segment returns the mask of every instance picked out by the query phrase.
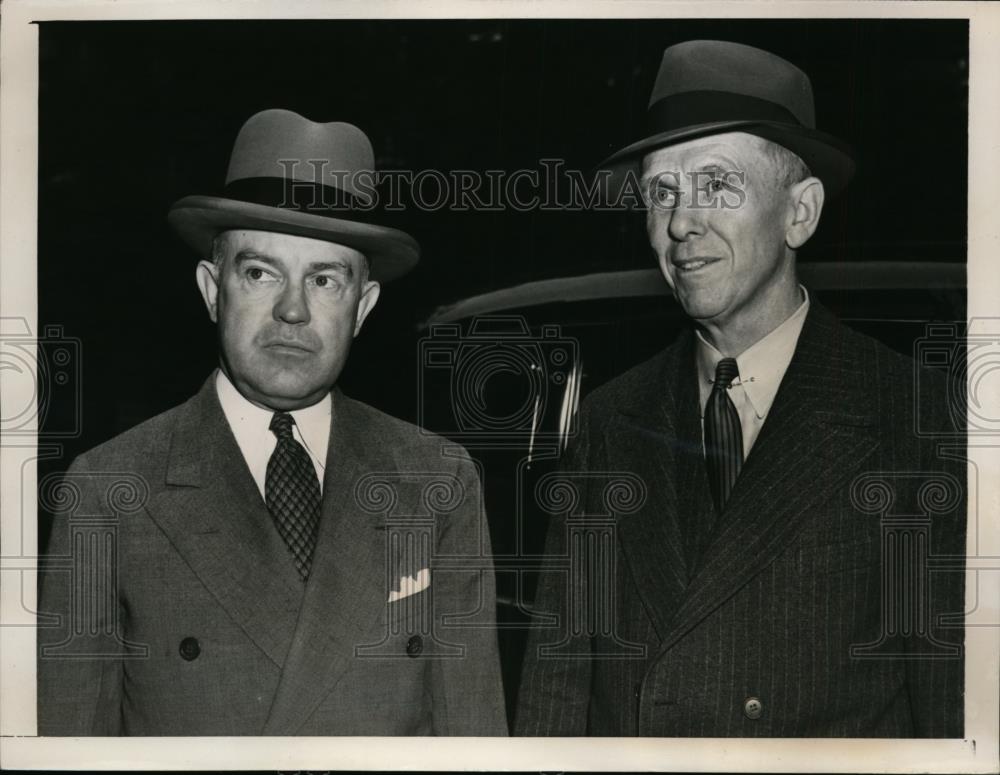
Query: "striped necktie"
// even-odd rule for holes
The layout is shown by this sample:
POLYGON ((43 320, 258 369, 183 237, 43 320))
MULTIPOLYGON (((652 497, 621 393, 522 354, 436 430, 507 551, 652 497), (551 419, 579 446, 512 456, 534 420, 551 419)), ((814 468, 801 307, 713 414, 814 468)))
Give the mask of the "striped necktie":
POLYGON ((743 464, 743 448, 742 431, 738 413, 728 393, 728 389, 739 374, 737 362, 732 358, 723 358, 718 362, 712 391, 706 404, 704 426, 706 462, 710 487, 717 515, 721 513, 743 464))

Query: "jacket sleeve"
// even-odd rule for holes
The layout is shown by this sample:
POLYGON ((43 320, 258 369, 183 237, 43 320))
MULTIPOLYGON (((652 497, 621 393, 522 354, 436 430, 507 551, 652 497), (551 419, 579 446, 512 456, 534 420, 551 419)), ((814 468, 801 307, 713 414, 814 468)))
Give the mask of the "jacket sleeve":
POLYGON ((468 736, 507 736, 508 730, 498 648, 495 579, 489 529, 479 477, 471 460, 463 456, 456 474, 462 501, 456 510, 448 514, 437 542, 437 556, 448 564, 433 571, 435 638, 440 638, 446 647, 444 656, 433 660, 433 730, 435 735, 468 736))
MULTIPOLYGON (((927 567, 916 570, 926 575, 926 613, 923 628, 919 627, 903 641, 908 654, 906 665, 908 689, 915 736, 931 738, 959 738, 964 736, 965 565, 969 500, 967 452, 964 439, 959 435, 948 410, 949 401, 961 392, 949 391, 938 373, 925 370, 918 376, 930 397, 917 408, 921 413, 921 423, 929 433, 921 442, 921 469, 927 476, 918 508, 931 514, 927 567)), ((976 513, 977 504, 971 503, 972 515, 976 513)), ((956 390, 964 392, 965 385, 956 385, 956 390)))
MULTIPOLYGON (((535 615, 530 627, 524 658, 514 723, 514 733, 519 736, 586 736, 591 688, 592 669, 590 660, 591 642, 583 627, 574 633, 570 620, 583 621, 583 611, 570 611, 571 601, 582 601, 588 598, 581 590, 571 591, 570 584, 585 585, 586 579, 581 576, 571 578, 565 567, 565 560, 569 555, 566 523, 562 517, 554 515, 550 520, 533 608, 535 615), (558 644, 560 654, 547 653, 558 644), (544 623, 554 615, 555 625, 544 623)), ((558 469, 562 472, 585 471, 588 463, 589 445, 585 410, 580 415, 581 433, 570 445, 558 469)))
POLYGON ((77 459, 60 481, 41 495, 51 503, 54 517, 48 548, 43 560, 37 634, 38 734, 44 736, 121 735, 122 658, 122 619, 118 593, 119 577, 118 561, 120 526, 109 515, 107 500, 109 479, 92 475, 83 457, 77 459))

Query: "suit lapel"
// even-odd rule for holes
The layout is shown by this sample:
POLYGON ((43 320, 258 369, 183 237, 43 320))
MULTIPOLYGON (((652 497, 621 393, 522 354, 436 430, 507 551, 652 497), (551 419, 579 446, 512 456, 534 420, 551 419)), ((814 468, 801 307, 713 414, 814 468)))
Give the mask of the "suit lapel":
POLYGON ((678 435, 676 418, 677 408, 671 375, 675 374, 686 347, 681 343, 668 349, 653 363, 644 382, 606 427, 604 442, 607 453, 606 464, 611 471, 624 467, 639 476, 646 486, 647 497, 639 511, 619 517, 617 524, 624 557, 647 612, 659 636, 664 637, 687 582, 687 567, 679 517, 680 503, 676 473, 678 462, 686 460, 688 453, 678 435))
POLYGON ((665 650, 784 552, 808 517, 835 494, 855 465, 875 450, 874 418, 869 399, 864 393, 864 369, 856 355, 843 345, 844 328, 814 301, 793 357, 767 419, 737 481, 663 646, 665 650))
POLYGON ((371 470, 392 471, 397 469, 391 453, 377 451, 359 405, 335 390, 320 530, 311 572, 291 646, 263 735, 294 734, 334 686, 354 659, 355 648, 370 638, 371 627, 386 605, 385 548, 386 532, 379 529, 383 522, 360 508, 354 493, 358 478, 371 470))
POLYGON ((684 541, 688 570, 688 582, 696 569, 713 531, 716 520, 708 482, 707 470, 705 463, 697 369, 693 368, 695 343, 693 335, 687 338, 681 360, 674 377, 678 397, 677 430, 681 453, 678 458, 676 476, 680 492, 679 524, 684 541))
POLYGON ((164 488, 148 503, 149 514, 212 595, 257 646, 278 666, 284 664, 302 595, 302 587, 287 549, 274 527, 217 398, 214 372, 197 395, 181 408, 171 439, 164 488))

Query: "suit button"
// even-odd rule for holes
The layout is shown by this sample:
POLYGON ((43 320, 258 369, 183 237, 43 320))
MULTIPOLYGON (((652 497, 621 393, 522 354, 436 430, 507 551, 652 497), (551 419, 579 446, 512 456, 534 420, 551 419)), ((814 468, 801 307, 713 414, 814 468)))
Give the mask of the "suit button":
POLYGON ((181 642, 179 648, 179 652, 183 659, 191 661, 197 658, 200 653, 200 645, 197 639, 193 637, 186 637, 181 642))
POLYGON ((743 711, 747 718, 753 720, 759 719, 762 715, 763 709, 761 701, 755 697, 750 697, 745 700, 743 708, 743 711))
POLYGON ((423 647, 422 638, 418 635, 413 635, 408 641, 406 645, 406 652, 409 657, 414 658, 418 656, 422 653, 423 647))

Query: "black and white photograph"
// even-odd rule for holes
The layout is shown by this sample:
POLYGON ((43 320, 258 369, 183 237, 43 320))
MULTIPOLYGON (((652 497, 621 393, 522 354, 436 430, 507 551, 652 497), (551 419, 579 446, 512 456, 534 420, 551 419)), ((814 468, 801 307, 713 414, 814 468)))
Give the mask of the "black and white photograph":
POLYGON ((288 7, 67 4, 64 12, 14 1, 3 29, 0 371, 2 378, 4 767, 669 770, 990 772, 998 766, 1000 331, 994 188, 998 14, 975 4, 845 4, 828 13, 775 2, 763 18, 720 4, 553 5, 470 4, 426 14, 397 5, 288 7))

